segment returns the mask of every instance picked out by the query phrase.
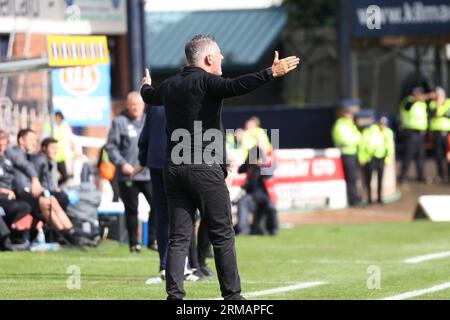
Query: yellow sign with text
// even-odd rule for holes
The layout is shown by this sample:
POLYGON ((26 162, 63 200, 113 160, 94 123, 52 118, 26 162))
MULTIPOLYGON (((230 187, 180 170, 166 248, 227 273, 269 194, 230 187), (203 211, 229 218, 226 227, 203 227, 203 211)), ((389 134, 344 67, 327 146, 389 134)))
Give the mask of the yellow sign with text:
POLYGON ((54 67, 59 67, 82 66, 100 64, 109 64, 110 61, 106 36, 60 36, 52 35, 47 37, 47 41, 49 60, 49 66, 54 67))

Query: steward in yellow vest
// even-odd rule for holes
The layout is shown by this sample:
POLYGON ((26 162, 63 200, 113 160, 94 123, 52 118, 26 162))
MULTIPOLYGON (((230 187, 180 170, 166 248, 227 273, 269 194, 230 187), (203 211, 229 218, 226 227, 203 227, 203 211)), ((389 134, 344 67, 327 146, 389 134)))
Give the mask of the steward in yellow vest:
POLYGON ((364 167, 365 184, 368 195, 368 204, 372 203, 371 186, 372 175, 374 171, 377 172, 377 189, 378 203, 382 203, 382 193, 383 177, 385 164, 389 163, 393 158, 395 152, 394 137, 393 131, 386 125, 388 121, 386 117, 381 117, 378 123, 372 125, 363 130, 361 142, 359 147, 358 156, 360 162, 364 167))
POLYGON ((402 162, 401 173, 398 181, 401 183, 406 179, 410 164, 412 159, 416 160, 417 176, 418 181, 425 182, 424 168, 425 158, 425 135, 428 128, 428 106, 426 101, 430 96, 424 93, 422 88, 417 87, 412 90, 412 94, 402 101, 399 108, 401 118, 402 132, 403 136, 402 145, 403 157, 402 162))
POLYGON ((354 115, 350 108, 342 108, 340 117, 336 120, 331 133, 335 147, 340 148, 346 183, 348 202, 350 206, 361 205, 361 198, 358 191, 357 185, 360 170, 357 157, 358 148, 361 138, 361 134, 354 122, 354 115))
MULTIPOLYGON (((444 89, 437 87, 435 90, 434 99, 430 103, 430 129, 433 137, 434 151, 438 176, 439 181, 445 181, 445 173, 444 175, 446 160, 446 154, 448 147, 448 134, 450 131, 450 99, 446 95, 444 89)), ((450 175, 450 171, 446 174, 450 175)))

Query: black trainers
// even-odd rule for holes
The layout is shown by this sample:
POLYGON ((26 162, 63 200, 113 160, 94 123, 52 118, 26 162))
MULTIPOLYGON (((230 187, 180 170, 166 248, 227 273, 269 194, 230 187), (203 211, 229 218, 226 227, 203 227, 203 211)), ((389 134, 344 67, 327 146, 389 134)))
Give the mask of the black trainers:
POLYGON ((202 266, 201 267, 200 265, 199 270, 205 277, 209 277, 214 275, 213 271, 206 265, 202 266))
POLYGON ((148 245, 148 249, 152 250, 153 251, 158 251, 158 246, 156 241, 152 241, 151 244, 148 245))
POLYGON ((130 247, 130 252, 135 253, 140 253, 142 250, 142 246, 139 244, 131 246, 130 247))
POLYGON ((29 241, 25 241, 21 243, 12 243, 10 239, 8 238, 6 238, 0 247, 0 251, 26 251, 30 250, 30 245, 29 241))
POLYGON ((188 272, 190 273, 185 274, 184 279, 185 281, 194 282, 200 281, 204 279, 205 277, 199 270, 193 269, 188 272))

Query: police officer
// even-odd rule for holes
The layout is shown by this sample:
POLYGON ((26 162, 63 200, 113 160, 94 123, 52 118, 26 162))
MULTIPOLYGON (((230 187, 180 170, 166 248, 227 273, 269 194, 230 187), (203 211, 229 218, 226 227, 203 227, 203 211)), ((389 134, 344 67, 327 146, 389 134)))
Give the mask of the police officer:
POLYGON ((340 149, 344 170, 347 189, 347 197, 350 206, 356 206, 361 204, 361 198, 359 194, 357 185, 359 178, 359 166, 357 156, 358 148, 361 138, 361 134, 354 122, 354 116, 353 109, 358 106, 358 101, 346 100, 341 103, 342 107, 340 111, 340 115, 332 129, 332 136, 335 146, 340 149))
POLYGON ((428 107, 426 101, 428 97, 423 91, 422 87, 417 87, 412 90, 412 94, 403 100, 400 105, 400 114, 403 133, 403 158, 399 180, 402 184, 407 176, 410 163, 413 158, 416 162, 417 180, 421 182, 425 182, 424 168, 425 158, 425 137, 428 126, 428 107))
POLYGON ((393 132, 387 125, 388 121, 386 117, 381 117, 378 122, 364 129, 362 133, 361 143, 359 147, 358 156, 360 162, 364 169, 365 182, 368 195, 368 204, 372 203, 371 186, 371 182, 373 171, 377 172, 377 189, 378 203, 382 204, 382 191, 384 167, 392 160, 395 151, 394 144, 394 137, 393 132))
MULTIPOLYGON (((445 180, 444 167, 446 162, 446 154, 448 146, 448 141, 447 136, 450 129, 450 99, 447 98, 446 93, 440 86, 435 89, 435 99, 430 102, 430 129, 432 133, 434 148, 434 152, 439 180, 443 181, 445 180)), ((450 172, 448 172, 449 178, 450 176, 450 172)))

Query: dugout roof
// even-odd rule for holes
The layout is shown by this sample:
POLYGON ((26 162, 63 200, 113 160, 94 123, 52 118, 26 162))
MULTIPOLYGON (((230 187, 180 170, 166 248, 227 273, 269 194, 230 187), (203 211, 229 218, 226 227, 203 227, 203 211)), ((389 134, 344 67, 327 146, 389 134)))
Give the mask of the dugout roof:
POLYGON ((170 73, 178 70, 185 64, 184 45, 196 34, 200 33, 213 35, 220 46, 224 57, 223 67, 235 69, 240 68, 251 68, 257 65, 263 56, 276 42, 287 21, 287 14, 284 8, 278 7, 263 9, 213 11, 177 12, 146 12, 146 46, 146 64, 150 66, 152 73, 170 73))

